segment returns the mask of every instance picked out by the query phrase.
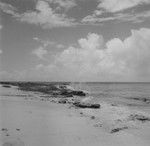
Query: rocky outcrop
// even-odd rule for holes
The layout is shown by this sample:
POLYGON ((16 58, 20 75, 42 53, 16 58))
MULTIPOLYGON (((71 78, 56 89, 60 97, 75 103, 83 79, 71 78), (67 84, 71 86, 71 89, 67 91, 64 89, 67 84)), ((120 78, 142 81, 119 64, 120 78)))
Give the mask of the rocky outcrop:
POLYGON ((86 95, 83 91, 79 91, 69 90, 65 89, 67 90, 62 90, 60 94, 61 95, 68 97, 73 97, 74 95, 77 96, 86 96, 86 95))
POLYGON ((74 105, 77 107, 84 108, 88 108, 99 109, 100 108, 100 104, 96 104, 88 103, 79 102, 75 102, 74 105))
POLYGON ((12 86, 10 85, 17 86, 18 86, 19 91, 20 90, 27 91, 38 92, 51 95, 54 95, 55 97, 60 96, 68 97, 79 96, 86 96, 86 94, 82 91, 78 91, 68 88, 67 87, 67 83, 54 83, 50 82, 52 83, 44 82, 0 82, 0 85, 1 83, 3 87, 7 87, 8 88, 12 86))

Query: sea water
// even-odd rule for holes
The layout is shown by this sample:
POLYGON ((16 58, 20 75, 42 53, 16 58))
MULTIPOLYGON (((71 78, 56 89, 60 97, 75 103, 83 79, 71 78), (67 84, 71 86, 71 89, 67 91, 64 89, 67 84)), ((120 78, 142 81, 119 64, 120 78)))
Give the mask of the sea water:
POLYGON ((150 107, 150 102, 149 104, 150 98, 150 83, 111 83, 106 82, 108 83, 90 82, 91 83, 87 82, 88 83, 71 83, 70 85, 77 90, 83 90, 83 91, 88 93, 87 96, 88 96, 95 99, 95 101, 102 101, 100 100, 112 102, 129 105, 134 106, 143 106, 150 107), (147 102, 146 102, 143 100, 141 100, 145 98, 146 100, 147 98, 147 102))

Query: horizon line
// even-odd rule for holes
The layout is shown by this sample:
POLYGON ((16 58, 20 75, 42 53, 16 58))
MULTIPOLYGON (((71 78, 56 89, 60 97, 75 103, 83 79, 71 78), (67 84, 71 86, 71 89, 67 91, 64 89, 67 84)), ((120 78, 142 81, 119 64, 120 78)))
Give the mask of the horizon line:
POLYGON ((12 82, 36 82, 39 83, 37 82, 42 83, 150 83, 150 81, 145 81, 147 82, 141 81, 0 81, 0 83, 5 82, 5 83, 12 82))

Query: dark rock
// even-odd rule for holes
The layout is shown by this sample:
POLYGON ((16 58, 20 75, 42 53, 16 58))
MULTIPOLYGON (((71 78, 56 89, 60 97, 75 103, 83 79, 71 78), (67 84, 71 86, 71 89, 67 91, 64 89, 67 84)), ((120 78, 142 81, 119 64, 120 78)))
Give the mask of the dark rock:
POLYGON ((78 96, 86 96, 86 94, 82 91, 72 91, 72 94, 78 96))
POLYGON ((11 136, 8 134, 6 134, 6 136, 11 136))
POLYGON ((4 131, 8 131, 8 129, 7 128, 3 128, 0 130, 4 131))
POLYGON ((64 85, 59 85, 59 89, 66 89, 68 88, 64 85))
POLYGON ((129 128, 125 126, 125 127, 116 128, 112 129, 110 133, 115 133, 121 131, 119 130, 124 130, 129 128))
POLYGON ((71 91, 66 90, 62 90, 60 94, 61 95, 68 97, 73 97, 73 93, 72 95, 71 91))
POLYGON ((2 85, 2 87, 8 88, 12 88, 11 87, 10 85, 2 85))
POLYGON ((130 115, 129 119, 134 120, 142 121, 143 122, 150 121, 150 117, 147 117, 143 115, 134 114, 136 115, 130 115))
POLYGON ((148 98, 143 98, 139 97, 141 98, 137 97, 132 97, 134 98, 128 98, 131 99, 136 100, 148 103, 150 103, 150 99, 148 98))
POLYGON ((73 95, 80 96, 86 96, 86 94, 82 91, 78 91, 66 90, 62 90, 60 94, 61 95, 68 97, 73 97, 73 95))
POLYGON ((117 104, 111 104, 111 106, 117 106, 117 104))
POLYGON ((74 100, 73 105, 77 106, 76 105, 80 104, 80 101, 75 101, 74 100))
POLYGON ((95 119, 95 116, 91 116, 91 119, 95 119))
POLYGON ((96 104, 86 103, 76 102, 73 104, 77 107, 84 108, 94 108, 95 109, 100 108, 100 104, 96 104))
POLYGON ((52 91, 51 94, 55 96, 60 95, 60 91, 52 91))
POLYGON ((58 102, 58 103, 65 104, 67 103, 67 99, 60 99, 58 102))

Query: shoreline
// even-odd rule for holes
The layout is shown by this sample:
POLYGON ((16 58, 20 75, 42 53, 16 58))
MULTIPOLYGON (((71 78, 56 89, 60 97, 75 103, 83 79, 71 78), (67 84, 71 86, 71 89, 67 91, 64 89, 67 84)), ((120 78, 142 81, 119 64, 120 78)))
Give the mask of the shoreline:
MULTIPOLYGON (((6 91, 3 91, 6 96, 1 96, 0 102, 1 120, 1 137, 0 141, 2 146, 10 146, 11 143, 14 146, 40 146, 44 144, 44 146, 50 146, 48 145, 57 146, 61 145, 68 146, 83 145, 92 146, 96 146, 100 145, 105 146, 120 146, 118 145, 127 146, 133 145, 144 146, 148 146, 150 142, 149 138, 150 134, 150 121, 142 122, 136 119, 138 117, 130 117, 134 120, 127 120, 128 115, 135 114, 135 113, 126 107, 122 107, 118 105, 112 105, 108 103, 102 102, 100 109, 80 108, 75 107, 70 104, 53 103, 54 98, 46 99, 43 97, 41 98, 42 95, 33 93, 34 92, 19 91, 13 88, 7 89, 5 87, 6 91), (14 93, 14 98, 10 95, 14 93), (116 129, 118 128, 125 128, 123 129, 116 129), (7 96, 9 92, 10 96, 7 96), (120 119, 117 122, 116 119, 120 119), (112 132, 113 129, 116 132, 112 132)), ((140 114, 146 116, 144 112, 136 112, 136 114, 140 114)))

